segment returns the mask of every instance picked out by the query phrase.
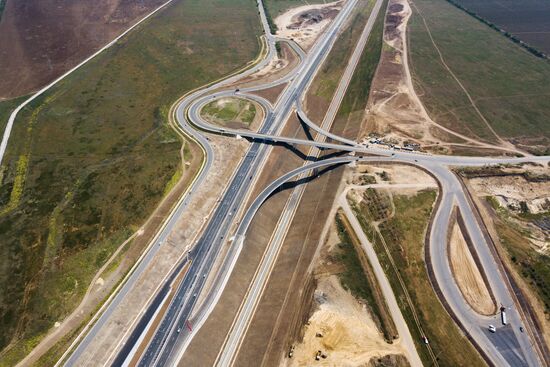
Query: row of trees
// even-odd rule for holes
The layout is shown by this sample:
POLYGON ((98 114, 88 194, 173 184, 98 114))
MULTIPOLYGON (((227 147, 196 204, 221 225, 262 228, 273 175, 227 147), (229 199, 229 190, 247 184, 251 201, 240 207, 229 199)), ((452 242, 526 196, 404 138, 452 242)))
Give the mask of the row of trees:
POLYGON ((267 21, 270 29, 271 33, 274 34, 276 33, 278 29, 270 13, 268 8, 263 1, 262 3, 267 21))
POLYGON ((486 19, 475 12, 467 8, 453 0, 446 0, 451 4, 463 11, 464 11, 476 19, 485 24, 491 28, 497 31, 515 43, 519 45, 535 56, 546 59, 550 59, 545 53, 526 43, 512 34, 486 19))

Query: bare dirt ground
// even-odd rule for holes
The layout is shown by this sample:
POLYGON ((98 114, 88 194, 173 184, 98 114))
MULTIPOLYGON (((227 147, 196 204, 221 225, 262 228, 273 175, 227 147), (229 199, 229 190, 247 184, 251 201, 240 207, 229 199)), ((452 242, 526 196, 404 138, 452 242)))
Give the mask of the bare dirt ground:
MULTIPOLYGON (((469 173, 468 184, 477 197, 483 198, 489 196, 494 198, 501 207, 515 214, 527 213, 536 215, 550 211, 550 168, 546 166, 531 164, 499 168, 498 175, 487 174, 481 171, 481 175, 474 173, 469 173)), ((550 254, 549 230, 542 221, 538 226, 536 221, 521 221, 511 215, 509 221, 522 228, 529 234, 528 239, 530 245, 539 252, 546 255, 550 254)))
POLYGON ((278 98, 281 94, 288 84, 286 82, 285 84, 281 84, 277 86, 270 88, 258 91, 254 91, 256 92, 252 93, 261 97, 265 98, 273 104, 275 104, 278 98))
POLYGON ((369 313, 349 292, 345 291, 335 274, 319 280, 314 296, 316 308, 306 325, 303 341, 295 346, 293 358, 285 359, 281 366, 303 366, 313 364, 321 366, 364 366, 373 358, 377 358, 390 354, 402 354, 403 350, 398 342, 391 344, 386 343, 369 313), (316 362, 314 357, 319 349, 327 356, 316 362))
POLYGON ((26 94, 39 88, 72 67, 120 33, 136 20, 164 2, 164 0, 144 0, 140 1, 122 0, 107 0, 98 2, 81 0, 36 0, 16 1, 8 0, 0 24, 0 96, 0 100, 11 98, 26 94))
POLYGON ((338 13, 342 6, 342 1, 338 1, 326 4, 306 5, 290 9, 286 12, 280 15, 274 20, 278 29, 277 36, 284 38, 292 39, 300 45, 303 49, 307 50, 314 43, 318 36, 338 13))
POLYGON ((407 0, 390 0, 384 30, 384 45, 379 65, 373 81, 367 112, 367 134, 374 133, 395 144, 413 143, 420 144, 424 150, 436 153, 453 154, 458 149, 462 154, 467 153, 469 149, 489 148, 492 150, 484 152, 488 154, 517 153, 517 150, 508 146, 495 146, 481 142, 455 132, 440 125, 431 119, 414 90, 408 63, 406 30, 408 21, 412 12, 407 0))
POLYGON ((422 170, 410 165, 388 164, 378 164, 375 166, 371 164, 358 164, 353 176, 353 183, 357 184, 360 177, 366 174, 375 178, 377 183, 398 184, 424 185, 427 187, 435 187, 436 183, 432 176, 422 170))
POLYGON ((550 181, 533 182, 520 175, 508 176, 477 178, 470 179, 470 183, 474 188, 475 191, 482 195, 496 197, 500 204, 513 210, 517 211, 521 210, 520 202, 525 202, 528 208, 530 213, 536 214, 550 210, 550 181))
POLYGON ((299 57, 292 49, 292 48, 285 43, 281 41, 281 52, 269 63, 265 67, 251 75, 233 84, 235 88, 241 88, 253 86, 260 84, 264 84, 282 78, 297 66, 299 62, 299 57))
POLYGON ((449 259, 454 277, 464 297, 470 306, 478 313, 484 315, 492 315, 496 312, 496 307, 491 298, 491 296, 480 272, 468 247, 465 239, 459 225, 455 222, 453 226, 449 242, 449 259))

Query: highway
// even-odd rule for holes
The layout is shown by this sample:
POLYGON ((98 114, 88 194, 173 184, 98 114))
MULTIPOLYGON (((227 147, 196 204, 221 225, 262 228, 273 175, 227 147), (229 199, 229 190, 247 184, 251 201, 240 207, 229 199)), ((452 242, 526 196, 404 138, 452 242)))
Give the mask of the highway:
MULTIPOLYGON (((83 330, 56 364, 56 366, 62 365, 69 366, 77 365, 84 352, 129 291, 133 288, 139 278, 155 256, 159 248, 157 244, 162 244, 172 231, 177 221, 186 209, 193 194, 209 173, 214 157, 214 152, 206 137, 201 134, 197 134, 195 130, 187 125, 182 125, 183 130, 203 148, 205 160, 199 174, 185 193, 157 235, 134 266, 109 298, 83 330)), ((276 54, 273 38, 268 34, 267 43, 268 51, 264 59, 248 70, 208 87, 195 92, 183 99, 178 106, 176 113, 177 121, 183 121, 186 105, 199 96, 224 85, 230 84, 243 77, 254 73, 263 68, 273 59, 276 54)), ((151 310, 158 306, 160 297, 156 297, 145 314, 145 316, 152 316, 151 310)), ((162 287, 161 295, 167 294, 174 275, 170 276, 166 285, 162 287)), ((260 0, 261 18, 264 29, 268 29, 267 22, 260 0)), ((141 320, 138 326, 146 327, 141 320)), ((181 269, 182 263, 176 268, 181 269)), ((130 345, 126 342, 125 346, 130 345)), ((46 87, 42 92, 48 89, 46 87)))
MULTIPOLYGON (((161 231, 129 274, 76 341, 74 350, 59 361, 68 366, 78 365, 85 351, 116 307, 135 284, 158 250, 156 244, 163 243, 186 207, 193 194, 209 172, 215 154, 203 131, 230 137, 242 136, 252 141, 202 234, 184 259, 177 264, 158 294, 153 299, 110 364, 118 366, 127 364, 134 355, 137 346, 172 286, 172 282, 188 260, 192 261, 170 304, 139 362, 139 366, 155 366, 176 365, 193 337, 207 318, 220 297, 242 248, 248 226, 259 208, 273 190, 297 175, 304 175, 313 168, 356 161, 374 159, 347 156, 306 164, 270 183, 246 211, 235 233, 231 235, 236 219, 234 213, 238 213, 246 201, 274 143, 309 146, 316 148, 375 155, 380 159, 417 165, 430 171, 441 184, 442 201, 436 213, 430 236, 430 252, 437 283, 457 319, 468 331, 480 349, 484 349, 494 365, 533 366, 541 365, 538 354, 533 352, 528 333, 519 333, 517 325, 524 325, 506 283, 505 275, 501 273, 477 223, 460 183, 450 170, 449 166, 480 165, 535 161, 548 163, 550 157, 494 158, 426 155, 421 153, 389 150, 378 146, 366 146, 328 132, 330 124, 318 126, 307 117, 301 106, 301 98, 335 41, 339 31, 351 13, 357 0, 349 0, 309 52, 305 54, 295 43, 289 42, 302 61, 295 69, 278 80, 258 86, 243 88, 237 92, 233 89, 219 90, 265 67, 276 54, 274 43, 277 39, 269 33, 262 2, 258 2, 267 48, 266 57, 248 70, 186 96, 175 107, 175 116, 183 131, 198 142, 204 148, 205 158, 202 170, 166 222, 161 231), (474 313, 467 305, 453 279, 446 256, 446 224, 454 204, 459 206, 470 235, 482 260, 483 270, 489 276, 491 288, 498 302, 507 305, 513 330, 489 335, 486 328, 490 318, 484 318, 474 313), (260 104, 265 112, 265 119, 258 132, 211 125, 200 116, 201 108, 212 100, 231 96, 251 99, 260 104), (280 136, 280 132, 294 109, 307 126, 332 142, 319 139, 314 141, 280 136), (289 83, 274 105, 263 98, 252 95, 253 91, 269 88, 284 83, 289 83), (222 247, 233 239, 220 268, 213 273, 213 266, 219 259, 222 247), (212 287, 205 289, 206 280, 213 277, 212 287), (198 303, 199 296, 204 296, 202 302, 198 303), (192 325, 192 332, 187 327, 188 323, 192 325)), ((236 334, 229 343, 228 352, 220 357, 220 365, 231 364, 269 273, 269 266, 260 272, 262 278, 254 287, 242 322, 235 323, 236 334)), ((341 83, 325 120, 331 123, 347 87, 347 83, 341 83)), ((354 54, 346 70, 348 84, 358 61, 358 56, 354 54)), ((295 211, 289 209, 284 219, 288 225, 295 211)), ((276 261, 275 247, 269 259, 276 261)), ((294 210, 299 203, 298 199, 291 205, 294 210)), ((366 37, 361 37, 361 42, 366 42, 366 37)))
POLYGON ((435 174, 442 186, 442 200, 435 216, 430 236, 430 252, 433 267, 436 278, 441 287, 445 300, 477 343, 483 346, 493 344, 497 348, 486 348, 485 352, 496 365, 525 366, 538 366, 537 353, 532 349, 528 334, 519 332, 519 326, 524 325, 508 289, 506 279, 501 273, 479 226, 461 185, 456 176, 442 166, 431 164, 425 164, 424 168, 435 174), (490 288, 496 298, 498 306, 505 305, 508 318, 510 325, 503 327, 500 321, 500 317, 488 317, 477 314, 467 306, 459 289, 453 277, 448 261, 447 233, 449 220, 454 204, 458 207, 464 219, 467 231, 471 238, 488 280, 490 288), (493 334, 488 331, 489 324, 497 326, 497 332, 493 334))
MULTIPOLYGON (((220 248, 228 239, 228 232, 234 219, 229 213, 238 211, 250 187, 249 183, 267 156, 268 146, 260 143, 253 143, 250 148, 211 219, 201 238, 193 248, 189 255, 193 262, 165 315, 161 324, 140 361, 140 365, 172 365, 179 359, 181 346, 185 344, 187 331, 185 327, 187 320, 191 320, 193 325, 200 322, 192 316, 205 314, 199 310, 209 309, 208 297, 198 311, 194 310, 197 299, 196 295, 200 293, 206 281, 206 277, 217 258, 220 248)), ((259 133, 266 136, 274 136, 283 126, 296 99, 307 84, 336 38, 337 32, 353 8, 355 1, 349 1, 316 45, 316 50, 309 54, 297 69, 296 74, 272 111, 266 110, 266 120, 259 133)), ((115 361, 127 360, 125 354, 131 347, 131 343, 127 343, 115 361)), ((181 118, 186 104, 181 104, 177 110, 178 121, 182 122, 181 118)), ((138 326, 130 339, 139 339, 134 336, 144 333, 138 326)), ((264 108, 268 109, 267 101, 260 101, 264 108)), ((188 128, 184 122, 183 128, 191 133, 188 128)), ((215 294, 215 288, 209 294, 215 294)))
MULTIPOLYGON (((269 243, 241 306, 217 359, 216 365, 221 366, 231 365, 235 359, 245 334, 250 324, 257 305, 269 279, 269 275, 274 266, 278 255, 282 247, 286 236, 305 190, 305 185, 299 185, 293 189, 269 243)), ((352 76, 382 5, 384 1, 378 0, 374 5, 364 28, 336 89, 335 95, 320 126, 316 125, 304 114, 302 118, 307 126, 318 133, 314 140, 318 142, 324 142, 327 137, 355 146, 355 142, 330 133, 329 130, 333 123, 338 109, 352 76)), ((306 161, 301 169, 294 170, 300 174, 297 180, 304 180, 312 174, 312 170, 305 168, 309 166, 306 161)), ((306 156, 317 159, 321 152, 316 146, 311 146, 306 156)), ((254 203, 244 216, 244 222, 247 226, 247 220, 256 214, 254 203)), ((301 110, 301 100, 297 99, 296 104, 298 115, 301 110)), ((244 238, 246 232, 237 230, 238 239, 244 238)), ((263 202, 261 194, 258 198, 263 202)))

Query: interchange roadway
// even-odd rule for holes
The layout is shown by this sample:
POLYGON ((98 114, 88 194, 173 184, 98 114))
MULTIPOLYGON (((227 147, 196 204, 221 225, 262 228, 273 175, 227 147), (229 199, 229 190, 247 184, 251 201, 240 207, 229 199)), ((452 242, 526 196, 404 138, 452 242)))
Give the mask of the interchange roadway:
MULTIPOLYGON (((490 279, 490 286, 498 301, 506 305, 513 305, 514 301, 481 233, 479 226, 471 214, 472 210, 455 176, 449 171, 448 166, 479 165, 535 161, 548 162, 548 157, 501 158, 434 156, 408 152, 391 151, 377 147, 360 145, 348 139, 334 135, 312 122, 302 109, 300 99, 336 39, 338 32, 350 14, 357 0, 349 0, 307 56, 294 42, 288 42, 302 60, 295 69, 279 80, 254 87, 216 91, 263 68, 275 55, 275 38, 269 32, 261 0, 258 1, 268 51, 265 58, 249 70, 192 94, 180 101, 175 111, 176 118, 182 129, 202 146, 205 152, 205 163, 197 179, 182 200, 155 241, 161 243, 166 239, 177 219, 185 209, 190 197, 209 171, 214 153, 207 138, 197 129, 220 135, 244 137, 253 141, 201 237, 187 255, 192 261, 188 271, 139 362, 140 366, 174 365, 179 361, 191 339, 212 310, 220 295, 242 248, 248 225, 261 205, 273 190, 297 175, 319 167, 369 159, 349 156, 320 161, 305 165, 283 176, 270 184, 246 211, 220 269, 214 276, 216 281, 199 305, 197 301, 221 248, 230 238, 230 231, 236 219, 230 214, 238 212, 267 157, 271 143, 282 143, 379 156, 381 159, 418 165, 430 171, 441 183, 443 198, 435 216, 430 243, 430 249, 437 281, 446 299, 462 324, 466 327, 478 346, 486 350, 490 361, 497 365, 540 365, 537 353, 533 353, 528 334, 506 329, 506 333, 488 334, 486 327, 488 320, 468 309, 453 279, 446 259, 445 232, 437 229, 447 228, 446 222, 453 206, 457 205, 465 218, 469 234, 476 242, 476 249, 483 259, 483 269, 490 279), (202 119, 200 111, 203 106, 214 99, 230 96, 252 99, 261 105, 265 112, 265 121, 258 132, 224 128, 212 125, 202 119), (313 130, 335 142, 315 141, 284 137, 277 135, 292 111, 296 111, 301 121, 313 130), (283 83, 289 83, 274 106, 268 101, 249 92, 266 89, 283 83), (190 321, 194 327, 192 333, 184 326, 190 321)), ((113 309, 130 289, 156 252, 156 246, 152 246, 140 261, 93 326, 89 328, 65 364, 76 365, 83 352, 109 316, 109 309, 113 309)), ((182 262, 177 267, 138 323, 121 349, 110 363, 116 366, 127 364, 136 351, 136 347, 149 326, 151 318, 159 308, 171 288, 172 281, 186 263, 182 262)), ((509 312, 511 322, 515 325, 523 324, 517 311, 512 307, 509 312)))
MULTIPOLYGON (((204 284, 204 278, 197 276, 211 266, 221 244, 228 237, 216 235, 222 230, 227 231, 231 223, 228 218, 234 204, 244 196, 243 182, 252 181, 249 172, 255 172, 266 155, 266 146, 262 144, 253 144, 247 153, 232 183, 228 188, 202 239, 194 246, 189 255, 193 261, 188 273, 194 276, 186 276, 176 295, 173 305, 167 313, 170 317, 164 319, 150 346, 158 345, 157 349, 149 348, 140 363, 141 365, 164 364, 171 358, 170 350, 177 341, 176 329, 180 328, 182 319, 187 320, 181 314, 188 316, 196 301, 196 297, 191 297, 190 289, 201 289, 204 284), (177 302, 185 303, 186 307, 178 307, 177 302), (199 261, 195 259, 207 259, 207 261, 199 261)), ((293 101, 299 94, 297 90, 304 87, 335 40, 338 30, 353 8, 355 1, 350 1, 335 20, 330 28, 316 45, 316 51, 309 55, 307 60, 300 65, 299 76, 284 77, 282 83, 292 78, 293 88, 287 90, 285 98, 279 99, 279 114, 268 113, 262 130, 268 134, 275 134, 287 117, 293 101)), ((125 353, 132 353, 131 341, 140 339, 135 336, 141 334, 147 324, 140 321, 124 346, 113 362, 114 365, 123 364, 127 359, 125 353)), ((71 355, 66 365, 74 365, 85 348, 97 333, 96 329, 101 327, 102 322, 97 322, 80 343, 75 353, 71 355)), ((183 130, 194 137, 205 149, 207 157, 205 168, 209 168, 213 151, 209 146, 207 139, 185 124, 182 125, 183 130)), ((199 96, 221 86, 217 84, 189 96, 180 103, 176 111, 178 122, 184 120, 184 114, 188 103, 199 96)), ((274 44, 275 38, 266 32, 269 50, 267 58, 256 67, 240 76, 251 74, 265 66, 274 53, 274 44)), ((259 7, 264 28, 267 29, 267 24, 261 3, 259 7)), ((162 297, 157 297, 151 306, 158 307, 161 303, 162 297)), ((264 89, 282 82, 277 81, 255 89, 264 89)), ((237 78, 231 78, 221 83, 225 85, 232 83, 237 78)), ((107 309, 100 319, 107 318, 109 313, 107 309)), ((168 292, 169 286, 162 287, 164 292, 168 292)), ((151 316, 152 314, 149 309, 144 315, 151 316)), ((127 282, 129 288, 133 282, 127 282)), ((116 307, 116 301, 111 304, 116 307)), ((148 252, 147 260, 151 257, 148 252)), ((291 47, 295 48, 292 42, 291 47)))

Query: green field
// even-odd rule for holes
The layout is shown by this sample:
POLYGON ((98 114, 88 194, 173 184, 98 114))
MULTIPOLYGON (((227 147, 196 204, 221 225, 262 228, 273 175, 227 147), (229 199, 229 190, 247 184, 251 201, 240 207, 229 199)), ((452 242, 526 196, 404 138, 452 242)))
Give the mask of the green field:
POLYGON ((490 142, 497 142, 496 138, 487 127, 469 102, 465 93, 444 67, 430 38, 429 30, 446 63, 466 89, 485 118, 500 137, 511 141, 524 149, 537 153, 549 152, 550 142, 550 125, 547 120, 550 113, 550 84, 542 81, 550 80, 550 62, 537 58, 492 29, 443 0, 419 0, 412 3, 413 13, 408 26, 411 65, 415 87, 433 119, 439 123, 469 136, 490 142))
POLYGON ((420 324, 426 335, 440 366, 483 366, 484 362, 474 348, 463 336, 441 304, 432 288, 426 269, 424 258, 424 237, 436 196, 435 190, 422 191, 413 196, 393 195, 395 210, 394 216, 390 216, 390 197, 374 190, 365 191, 364 200, 359 204, 351 204, 366 234, 372 242, 382 265, 385 270, 424 365, 428 366, 434 364, 425 345, 421 342, 421 334, 396 272, 398 272, 409 295, 420 324), (372 220, 382 221, 379 227, 382 239, 372 224, 372 220), (382 241, 384 240, 395 266, 393 267, 382 241))
POLYGON ((216 100, 207 104, 202 108, 201 113, 206 119, 214 123, 225 125, 229 123, 236 123, 245 127, 248 127, 253 121, 256 115, 256 108, 255 103, 241 98, 225 98, 222 100, 216 100))
MULTIPOLYGON (((78 304, 94 274, 119 244, 144 222, 182 170, 180 157, 181 139, 167 124, 167 115, 170 105, 183 94, 244 66, 259 53, 260 44, 258 38, 261 32, 255 0, 178 0, 22 111, 15 124, 2 168, 3 178, 0 190, 0 327, 0 348, 5 348, 0 355, 0 365, 12 365, 29 351, 56 321, 60 321, 78 304)), ((186 160, 201 159, 186 150, 186 160)))
MULTIPOLYGON (((358 132, 364 116, 370 91, 372 81, 379 62, 382 48, 382 42, 386 6, 388 1, 384 1, 372 29, 366 44, 340 106, 335 119, 334 127, 338 129, 345 129, 352 121, 358 132)), ((358 31, 360 33, 362 32, 364 25, 363 23, 358 31)), ((372 3, 369 3, 369 14, 371 9, 372 3)), ((351 135, 358 135, 356 133, 351 135)))

